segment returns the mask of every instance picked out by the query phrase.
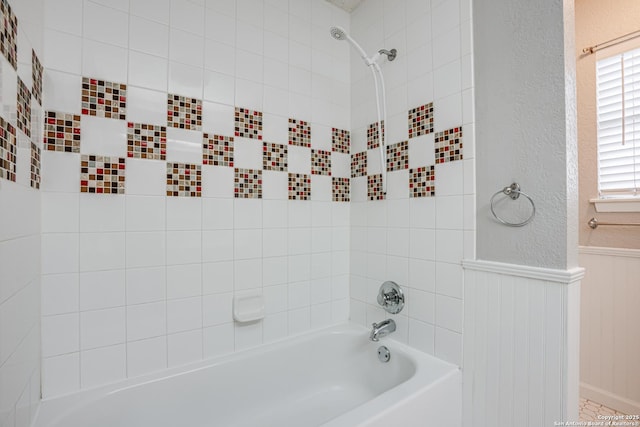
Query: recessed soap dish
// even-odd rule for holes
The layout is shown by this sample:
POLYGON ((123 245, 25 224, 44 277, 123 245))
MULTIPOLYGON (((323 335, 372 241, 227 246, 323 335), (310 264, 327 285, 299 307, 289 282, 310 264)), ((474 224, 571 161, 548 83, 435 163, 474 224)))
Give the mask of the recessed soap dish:
POLYGON ((264 299, 261 291, 248 291, 234 296, 233 301, 233 316, 235 321, 242 323, 252 322, 260 320, 264 318, 264 299))

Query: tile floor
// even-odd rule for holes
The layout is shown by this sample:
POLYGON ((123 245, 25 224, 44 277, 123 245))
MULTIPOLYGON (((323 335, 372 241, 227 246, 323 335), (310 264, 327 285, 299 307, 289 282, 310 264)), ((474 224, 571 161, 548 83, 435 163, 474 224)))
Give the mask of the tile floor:
POLYGON ((580 421, 593 421, 598 420, 597 416, 600 415, 624 415, 624 414, 595 402, 582 398, 580 398, 580 402, 579 415, 580 421))

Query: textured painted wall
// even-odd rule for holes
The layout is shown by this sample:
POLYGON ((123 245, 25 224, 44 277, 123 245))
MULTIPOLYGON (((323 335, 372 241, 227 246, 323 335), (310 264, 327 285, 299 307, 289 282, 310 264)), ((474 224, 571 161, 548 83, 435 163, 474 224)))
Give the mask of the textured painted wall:
MULTIPOLYGON (((569 172, 573 171, 571 146, 576 143, 573 137, 571 113, 565 106, 572 104, 571 79, 565 84, 565 74, 571 76, 571 60, 565 61, 564 49, 565 27, 563 15, 567 12, 570 23, 572 18, 562 1, 554 1, 541 8, 538 4, 525 1, 493 1, 479 0, 474 5, 474 31, 476 98, 477 200, 477 254, 479 259, 556 268, 564 268, 575 264, 577 240, 568 225, 572 219, 571 207, 574 202, 575 178, 569 172), (538 210, 535 220, 531 224, 521 228, 507 227, 496 222, 489 212, 489 201, 493 193, 515 181, 534 199, 538 210)), ((510 201, 498 204, 497 211, 511 221, 520 221, 528 216, 526 200, 510 201)))
POLYGON ((589 199, 596 197, 598 189, 597 164, 597 141, 595 71, 596 55, 582 55, 582 49, 637 30, 640 19, 640 4, 633 0, 622 0, 616 1, 576 0, 576 37, 578 120, 579 154, 580 158, 579 169, 580 188, 579 197, 580 214, 579 218, 580 244, 588 246, 631 248, 640 248, 640 243, 638 230, 621 227, 603 227, 593 230, 587 226, 588 220, 595 216, 602 220, 617 222, 640 222, 640 213, 619 213, 597 214, 589 199))

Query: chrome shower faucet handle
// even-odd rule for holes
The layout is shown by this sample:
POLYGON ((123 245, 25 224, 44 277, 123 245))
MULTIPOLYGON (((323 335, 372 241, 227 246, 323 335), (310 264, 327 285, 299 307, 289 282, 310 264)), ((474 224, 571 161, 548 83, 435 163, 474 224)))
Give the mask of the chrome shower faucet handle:
POLYGON ((381 285, 377 299, 378 304, 384 308, 388 312, 392 314, 397 314, 404 308, 404 295, 402 289, 394 282, 390 281, 386 281, 381 285))

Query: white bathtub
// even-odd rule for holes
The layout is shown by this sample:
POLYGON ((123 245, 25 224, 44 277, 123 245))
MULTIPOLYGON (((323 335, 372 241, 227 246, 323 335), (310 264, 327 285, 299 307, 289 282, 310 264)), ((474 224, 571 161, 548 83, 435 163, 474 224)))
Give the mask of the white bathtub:
POLYGON ((459 427, 461 423, 461 373, 457 367, 414 350, 389 338, 384 338, 378 343, 369 342, 367 329, 352 325, 342 325, 221 358, 126 381, 42 402, 34 427, 303 427, 309 426, 340 427, 373 426, 426 427, 459 427), (378 361, 377 348, 385 344, 391 352, 391 359, 387 364, 378 361))

